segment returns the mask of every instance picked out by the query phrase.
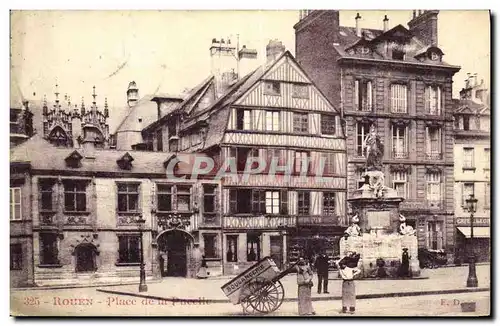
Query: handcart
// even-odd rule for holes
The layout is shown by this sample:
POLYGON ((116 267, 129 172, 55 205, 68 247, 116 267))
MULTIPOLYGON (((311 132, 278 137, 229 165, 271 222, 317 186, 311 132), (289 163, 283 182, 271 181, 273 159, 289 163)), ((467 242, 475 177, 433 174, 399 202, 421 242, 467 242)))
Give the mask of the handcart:
POLYGON ((222 290, 234 305, 241 304, 243 308, 244 313, 259 314, 265 314, 270 313, 278 309, 281 305, 284 299, 284 287, 280 281, 295 265, 295 264, 281 272, 271 257, 265 257, 221 287, 222 290))

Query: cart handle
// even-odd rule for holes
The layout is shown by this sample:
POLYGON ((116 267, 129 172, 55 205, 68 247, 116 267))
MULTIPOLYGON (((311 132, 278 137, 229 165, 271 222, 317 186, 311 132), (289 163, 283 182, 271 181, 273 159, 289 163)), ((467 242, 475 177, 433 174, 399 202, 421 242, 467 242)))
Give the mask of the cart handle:
POLYGON ((294 267, 298 264, 298 261, 296 262, 281 272, 276 276, 272 279, 272 282, 275 282, 279 280, 291 272, 294 267))

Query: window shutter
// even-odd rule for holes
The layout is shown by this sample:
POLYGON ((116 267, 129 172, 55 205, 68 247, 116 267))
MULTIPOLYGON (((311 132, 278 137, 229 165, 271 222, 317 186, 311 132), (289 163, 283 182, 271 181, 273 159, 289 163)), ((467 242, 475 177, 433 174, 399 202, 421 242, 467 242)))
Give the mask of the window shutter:
POLYGON ((441 113, 441 88, 439 87, 437 87, 437 101, 436 105, 437 109, 437 114, 440 115, 441 113))
POLYGON ((280 214, 285 215, 289 214, 288 213, 288 192, 286 189, 282 189, 281 191, 280 189, 280 202, 281 200, 280 207, 280 214))
POLYGON ((233 214, 234 213, 236 212, 237 202, 237 190, 235 189, 230 189, 229 192, 229 213, 233 214))
POLYGON ((424 100, 425 112, 428 113, 430 112, 431 103, 431 94, 430 90, 431 90, 430 86, 426 86, 425 88, 424 95, 424 100))
POLYGON ((373 108, 372 91, 372 83, 373 82, 369 81, 367 83, 367 104, 369 109, 371 110, 373 108))
POLYGON ((357 110, 359 107, 359 81, 357 80, 355 80, 354 87, 354 102, 355 108, 353 109, 357 110))

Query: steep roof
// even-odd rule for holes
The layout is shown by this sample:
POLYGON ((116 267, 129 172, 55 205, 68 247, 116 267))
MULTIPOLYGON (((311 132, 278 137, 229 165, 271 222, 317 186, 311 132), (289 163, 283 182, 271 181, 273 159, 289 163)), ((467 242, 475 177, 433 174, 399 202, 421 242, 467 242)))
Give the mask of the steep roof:
MULTIPOLYGON (((81 161, 81 167, 77 168, 71 168, 66 166, 65 159, 76 150, 73 148, 55 147, 38 135, 35 136, 10 151, 10 163, 29 163, 33 169, 42 170, 71 171, 78 173, 86 173, 90 174, 103 173, 164 174, 166 173, 164 162, 172 158, 174 154, 166 152, 125 151, 106 149, 96 149, 91 158, 85 158, 85 151, 82 149, 75 149, 84 157, 81 161), (133 158, 132 168, 126 171, 121 170, 116 161, 128 152, 133 158)), ((180 156, 189 154, 177 154, 180 156)))
MULTIPOLYGON (((431 49, 436 49, 436 51, 442 55, 443 53, 438 47, 432 46, 427 46, 407 29, 407 28, 400 24, 386 31, 375 29, 361 29, 361 37, 357 35, 355 27, 339 26, 339 32, 338 36, 339 44, 334 44, 333 47, 342 58, 352 58, 367 59, 384 60, 402 63, 414 63, 425 64, 418 60, 419 56, 431 49), (391 39, 394 37, 401 37, 406 38, 409 42, 404 60, 395 60, 383 53, 377 51, 375 45, 379 42, 385 39, 391 39), (362 44, 373 45, 371 55, 362 55, 348 51, 357 45, 362 44)), ((439 62, 433 62, 432 65, 437 65, 452 68, 459 68, 459 67, 451 65, 443 61, 439 62)))
MULTIPOLYGON (((198 96, 211 85, 214 81, 214 76, 211 75, 208 77, 199 84, 190 90, 184 98, 183 102, 172 108, 169 113, 176 111, 183 111, 187 113, 191 111, 196 103, 196 100, 201 98, 198 96)), ((162 118, 153 120, 148 124, 143 125, 146 126, 141 130, 145 133, 154 129, 165 122, 168 118, 169 114, 167 112, 162 118)), ((157 95, 152 98, 165 98, 161 95, 157 95)), ((156 102, 151 102, 154 103, 156 108, 156 102)))
MULTIPOLYGON (((260 66, 248 74, 227 90, 225 94, 205 110, 185 120, 182 124, 181 129, 184 130, 193 126, 200 121, 208 121, 208 129, 206 139, 204 143, 204 148, 206 149, 212 146, 220 144, 222 140, 228 121, 230 112, 229 107, 243 95, 252 87, 285 56, 293 60, 307 77, 307 74, 300 66, 289 51, 286 51, 272 61, 260 66)), ((321 92, 311 80, 311 82, 321 94, 321 92)), ((323 96, 327 102, 327 98, 323 96)))

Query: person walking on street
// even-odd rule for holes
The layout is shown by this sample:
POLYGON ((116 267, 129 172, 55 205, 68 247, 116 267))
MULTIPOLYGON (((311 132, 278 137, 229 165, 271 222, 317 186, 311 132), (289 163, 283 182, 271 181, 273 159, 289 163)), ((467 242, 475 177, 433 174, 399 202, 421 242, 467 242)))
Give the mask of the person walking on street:
POLYGON ((316 259, 315 264, 315 268, 317 273, 318 281, 317 293, 320 294, 323 287, 323 293, 328 294, 328 274, 329 266, 328 257, 325 252, 322 252, 316 259))
POLYGON ((360 273, 360 270, 355 267, 354 268, 348 267, 344 259, 339 262, 339 274, 343 280, 342 287, 342 313, 347 313, 347 309, 349 308, 349 313, 353 314, 355 311, 355 302, 356 298, 355 289, 354 277, 360 273))
POLYGON ((313 285, 312 278, 313 280, 313 273, 311 268, 304 258, 300 257, 296 266, 297 277, 298 291, 298 311, 300 316, 314 315, 316 314, 312 306, 311 295, 311 289, 313 285))

